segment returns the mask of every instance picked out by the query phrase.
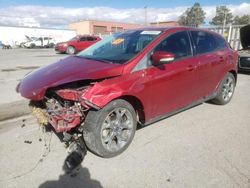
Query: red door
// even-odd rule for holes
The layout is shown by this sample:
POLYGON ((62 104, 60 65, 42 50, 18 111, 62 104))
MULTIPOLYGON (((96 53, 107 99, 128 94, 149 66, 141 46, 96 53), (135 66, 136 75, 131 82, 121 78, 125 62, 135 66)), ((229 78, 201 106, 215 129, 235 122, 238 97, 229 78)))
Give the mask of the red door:
POLYGON ((192 61, 192 58, 188 58, 182 60, 176 61, 172 63, 156 67, 153 66, 147 70, 147 76, 151 78, 151 86, 152 90, 151 103, 150 107, 152 116, 155 117, 177 110, 186 106, 198 99, 196 92, 197 92, 197 82, 196 63, 192 61))
POLYGON ((94 44, 97 40, 97 38, 89 36, 83 36, 85 37, 81 37, 78 42, 76 47, 77 49, 77 51, 81 51, 85 49, 94 44))
POLYGON ((153 51, 163 51, 170 52, 174 54, 176 60, 170 63, 166 64, 162 64, 158 66, 153 65, 146 70, 146 76, 151 79, 151 85, 152 93, 150 98, 151 102, 150 108, 151 112, 151 117, 157 117, 184 107, 192 103, 198 99, 197 92, 198 88, 197 83, 197 74, 196 70, 198 62, 194 61, 192 56, 189 37, 186 31, 182 31, 171 35, 162 41, 153 51))
POLYGON ((198 80, 197 78, 197 83, 199 87, 199 89, 197 95, 201 98, 208 97, 212 95, 221 79, 222 79, 221 75, 224 69, 226 60, 226 53, 227 53, 225 41, 217 39, 218 37, 214 36, 211 34, 206 32, 200 31, 191 31, 192 38, 195 46, 195 52, 194 61, 195 61, 199 62, 197 70, 198 80))

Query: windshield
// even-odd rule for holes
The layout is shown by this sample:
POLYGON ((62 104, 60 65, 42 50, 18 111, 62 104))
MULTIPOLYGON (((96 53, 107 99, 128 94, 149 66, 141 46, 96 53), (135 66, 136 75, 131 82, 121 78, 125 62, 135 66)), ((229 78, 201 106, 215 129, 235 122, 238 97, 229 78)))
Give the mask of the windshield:
POLYGON ((117 63, 122 64, 126 62, 134 57, 140 52, 152 41, 162 32, 160 31, 143 31, 139 30, 141 31, 129 31, 114 35, 106 38, 95 44, 83 51, 78 54, 77 56, 85 58, 97 60, 112 63, 117 63))
POLYGON ((68 41, 73 41, 78 40, 79 36, 76 36, 72 38, 68 41))

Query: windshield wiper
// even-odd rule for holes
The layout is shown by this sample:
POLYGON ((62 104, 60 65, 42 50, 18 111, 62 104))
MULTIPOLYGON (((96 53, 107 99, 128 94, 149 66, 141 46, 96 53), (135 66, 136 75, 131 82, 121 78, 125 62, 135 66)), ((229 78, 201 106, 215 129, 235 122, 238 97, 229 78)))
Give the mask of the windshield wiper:
POLYGON ((95 59, 95 60, 107 63, 113 64, 114 63, 110 60, 106 59, 95 59))

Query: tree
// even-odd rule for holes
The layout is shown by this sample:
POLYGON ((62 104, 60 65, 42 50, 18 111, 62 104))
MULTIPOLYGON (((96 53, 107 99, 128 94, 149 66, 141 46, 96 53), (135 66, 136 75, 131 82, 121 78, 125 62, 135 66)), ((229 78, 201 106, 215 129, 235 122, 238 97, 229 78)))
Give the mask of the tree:
POLYGON ((238 25, 243 25, 250 24, 250 15, 242 15, 244 16, 239 17, 241 16, 235 16, 233 22, 233 24, 238 25))
POLYGON ((187 9, 180 17, 178 22, 182 25, 189 26, 193 26, 197 27, 202 24, 204 23, 205 17, 205 13, 202 9, 199 3, 195 3, 192 7, 187 9))
POLYGON ((225 6, 220 6, 216 7, 216 14, 214 18, 213 17, 212 22, 209 22, 213 25, 227 25, 227 24, 232 22, 233 16, 230 10, 231 9, 229 9, 225 6))

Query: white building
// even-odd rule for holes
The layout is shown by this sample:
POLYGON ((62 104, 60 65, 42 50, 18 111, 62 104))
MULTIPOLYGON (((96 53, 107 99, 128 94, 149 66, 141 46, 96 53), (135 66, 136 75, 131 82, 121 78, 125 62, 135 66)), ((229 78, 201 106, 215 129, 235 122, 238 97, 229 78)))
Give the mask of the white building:
POLYGON ((4 26, 0 26, 0 41, 5 44, 8 44, 12 46, 18 45, 23 42, 27 40, 26 36, 31 37, 50 37, 54 39, 58 42, 66 41, 76 36, 76 32, 75 30, 65 29, 43 28, 31 27, 22 27, 4 26))

